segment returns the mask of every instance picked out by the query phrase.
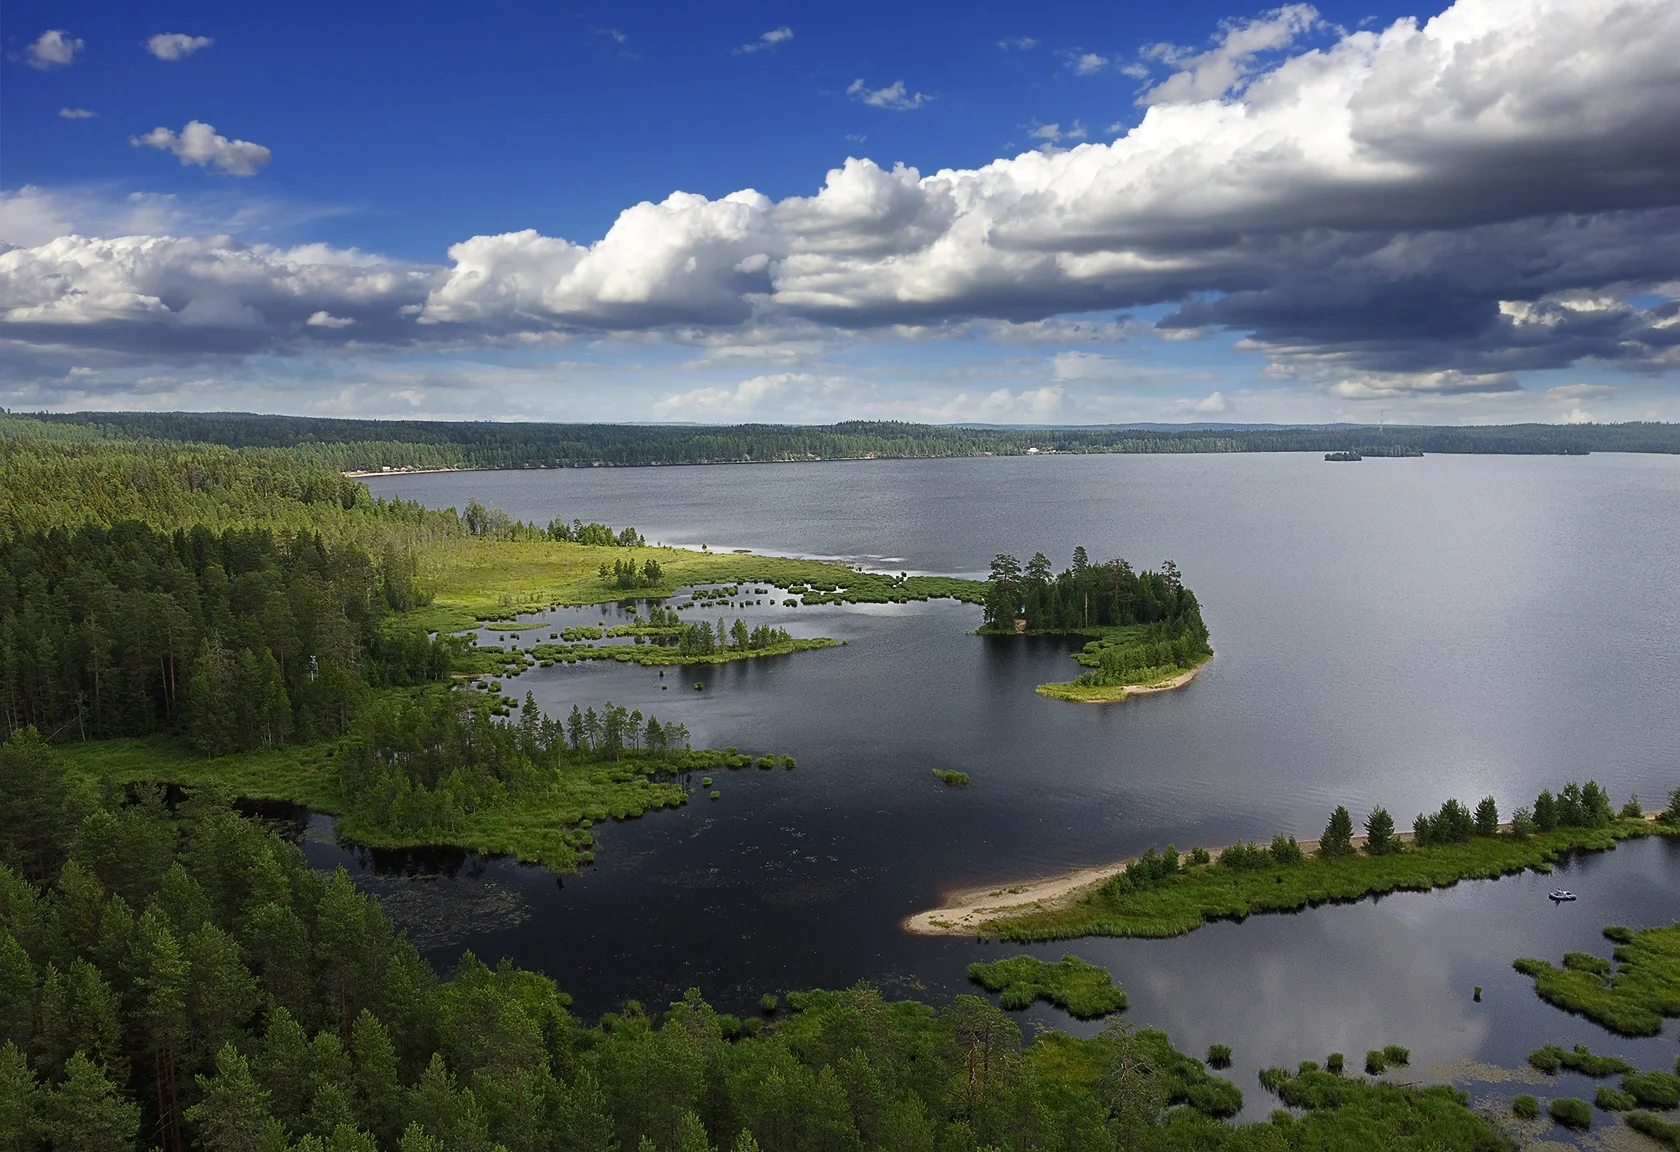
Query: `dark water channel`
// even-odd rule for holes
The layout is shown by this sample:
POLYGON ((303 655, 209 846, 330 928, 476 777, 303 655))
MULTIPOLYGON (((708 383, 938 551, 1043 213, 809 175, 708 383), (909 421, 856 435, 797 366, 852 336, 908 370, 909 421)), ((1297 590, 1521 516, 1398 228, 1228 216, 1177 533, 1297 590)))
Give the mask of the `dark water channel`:
MULTIPOLYGON (((1045 551, 1060 568, 1075 545, 1152 566, 1172 557, 1202 599, 1217 658, 1183 691, 1111 706, 1078 706, 1035 696, 1033 686, 1076 672, 1063 641, 972 637, 978 610, 956 604, 707 611, 849 641, 843 648, 682 672, 593 663, 534 670, 506 685, 551 711, 610 700, 689 725, 694 743, 796 755, 797 770, 726 773, 681 810, 598 827, 597 864, 570 878, 450 853, 386 855, 337 846, 321 820, 306 836, 317 864, 346 863, 382 892, 440 963, 467 949, 546 970, 590 1017, 630 996, 658 1006, 696 984, 721 1008, 747 1011, 764 991, 868 981, 937 1002, 966 989, 965 965, 1014 951, 969 940, 909 938, 897 925, 950 887, 1028 877, 1122 857, 1151 844, 1221 844, 1282 830, 1316 836, 1331 806, 1388 806, 1402 823, 1445 798, 1496 795, 1505 811, 1569 779, 1598 778, 1619 802, 1634 790, 1651 803, 1680 783, 1680 563, 1680 459, 1606 455, 1578 458, 1433 457, 1338 466, 1300 455, 1089 457, 459 474, 374 479, 376 493, 463 507, 469 495, 540 523, 556 515, 638 526, 649 540, 831 557, 891 571, 981 574, 993 553, 1045 551), (969 789, 943 787, 930 768, 969 772, 969 789)), ((1230 1042, 1251 1111, 1270 1107, 1252 1078, 1256 1067, 1401 1042, 1413 1049, 1415 1070, 1458 1061, 1514 1066, 1540 1042, 1587 1043, 1654 1067, 1673 1067, 1674 1038, 1623 1042, 1539 1002, 1510 959, 1606 948, 1603 924, 1651 925, 1680 919, 1680 846, 1655 839, 1572 861, 1564 882, 1583 898, 1559 909, 1543 897, 1559 880, 1536 875, 1208 927, 1174 941, 1086 940, 1034 950, 1050 957, 1070 949, 1109 968, 1131 997, 1130 1020, 1165 1027, 1186 1051, 1230 1042)), ((591 608, 548 614, 555 626, 603 619, 591 608)), ((1592 1095, 1566 1078, 1539 1093, 1592 1095)), ((1068 1027, 1060 1012, 1038 1008, 1027 1019, 1068 1027)), ((1436 1070, 1481 1083, 1487 1070, 1436 1070)))

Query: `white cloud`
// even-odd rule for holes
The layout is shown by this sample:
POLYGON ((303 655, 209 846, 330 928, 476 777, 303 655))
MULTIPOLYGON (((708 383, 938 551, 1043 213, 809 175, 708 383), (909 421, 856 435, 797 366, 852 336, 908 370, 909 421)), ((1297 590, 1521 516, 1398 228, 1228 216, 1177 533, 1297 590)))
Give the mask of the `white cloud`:
POLYGON ((1343 400, 1386 400, 1422 396, 1445 396, 1501 394, 1521 391, 1521 385, 1510 374, 1476 374, 1448 370, 1422 373, 1367 373, 1337 380, 1327 389, 1330 395, 1343 400))
POLYGON ((1226 22, 1213 48, 1197 54, 1168 45, 1159 45, 1149 54, 1180 69, 1138 98, 1139 105, 1193 102, 1216 99, 1233 90, 1252 70, 1256 57, 1262 53, 1286 48, 1304 33, 1322 25, 1316 10, 1307 4, 1291 4, 1247 22, 1226 22))
POLYGON ((165 61, 178 61, 212 45, 214 39, 203 36, 193 36, 181 33, 161 33, 149 37, 145 42, 145 50, 158 59, 165 61))
POLYGON ((1097 53, 1081 53, 1076 55, 1070 60, 1069 65, 1077 76, 1087 76, 1099 73, 1108 67, 1110 63, 1109 58, 1097 53))
POLYGON ((96 118, 99 113, 87 109, 64 106, 57 112, 60 118, 68 120, 80 120, 96 118))
POLYGON ((847 94, 869 106, 899 111, 918 109, 933 98, 921 92, 909 93, 902 79, 882 88, 870 90, 861 77, 851 83, 846 90, 847 94))
POLYGON ((70 36, 64 29, 47 30, 29 46, 27 60, 31 67, 42 70, 70 65, 85 46, 85 41, 70 36))
POLYGON ((785 25, 764 33, 757 39, 734 49, 734 53, 738 55, 753 54, 761 51, 773 49, 794 37, 793 29, 785 25))
POLYGON ((1038 42, 1035 38, 1024 36, 1006 38, 997 42, 997 46, 1006 51, 1025 51, 1036 47, 1038 42))
POLYGON ((1206 397, 1198 400, 1194 399, 1189 399, 1178 402, 1178 406, 1184 411, 1197 414, 1220 414, 1225 413, 1231 409, 1232 405, 1221 391, 1215 391, 1206 397))
POLYGON ((307 326, 334 329, 341 329, 353 326, 356 322, 353 318, 343 317, 337 317, 324 310, 318 310, 310 315, 305 322, 307 326))
POLYGON ((1087 132, 1083 124, 1076 120, 1068 129, 1063 130, 1059 123, 1040 124, 1031 129, 1029 133, 1031 137, 1052 143, 1071 142, 1085 139, 1087 132))
POLYGON ((1577 405, 1563 416, 1563 423, 1573 425, 1594 423, 1594 419, 1591 413, 1587 412, 1577 405))
POLYGON ((164 127, 159 127, 142 136, 132 137, 130 141, 134 146, 146 146, 171 153, 179 158, 183 166, 193 165, 214 168, 233 176, 244 177, 252 176, 269 163, 272 154, 268 148, 248 141, 230 139, 217 133, 211 125, 193 119, 178 134, 164 127))

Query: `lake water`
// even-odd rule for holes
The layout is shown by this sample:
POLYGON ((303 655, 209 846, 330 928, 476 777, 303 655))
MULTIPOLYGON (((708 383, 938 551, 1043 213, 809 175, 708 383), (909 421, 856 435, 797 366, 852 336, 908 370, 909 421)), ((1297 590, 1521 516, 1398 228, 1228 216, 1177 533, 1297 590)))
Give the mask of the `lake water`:
MULTIPOLYGON (((1314 455, 1096 456, 449 474, 371 479, 374 492, 460 507, 472 496, 523 519, 577 518, 637 526, 650 541, 837 558, 879 570, 982 575, 995 552, 1044 552, 1063 568, 1075 545, 1151 567, 1173 558, 1201 599, 1217 657, 1187 689, 1102 707, 1039 698, 1032 687, 1078 671, 1063 640, 973 637, 979 610, 958 604, 729 610, 727 615, 849 641, 841 648, 689 671, 594 663, 534 670, 507 685, 553 712, 610 700, 688 724, 695 743, 796 755, 798 769, 722 774, 719 799, 598 828, 597 864, 570 878, 449 853, 388 856, 339 847, 318 823, 307 847, 318 864, 348 863, 431 928, 427 949, 445 964, 464 947, 546 970, 590 1017, 632 996, 657 1007, 695 984, 724 1010, 749 1010, 763 992, 866 981, 938 1002, 966 990, 965 965, 1019 949, 904 935, 898 923, 954 886, 1017 879, 1119 858, 1153 844, 1220 844, 1284 831, 1316 837, 1331 807, 1387 805, 1401 825, 1448 797, 1497 796, 1504 812, 1572 779, 1597 778, 1619 802, 1635 791, 1651 805, 1680 783, 1680 459, 1654 456, 1450 457, 1329 464, 1314 455), (930 768, 969 772, 969 789, 943 787, 930 768)), ((1673 1067, 1674 1039, 1624 1042, 1541 1004, 1510 959, 1606 947, 1599 927, 1680 919, 1680 847, 1652 840, 1571 862, 1567 881, 1583 899, 1556 909, 1543 896, 1558 880, 1529 876, 1205 928, 1175 941, 1088 940, 1032 950, 1051 957, 1069 949, 1110 968, 1133 1000, 1129 1020, 1166 1027, 1186 1051, 1231 1042, 1251 1112, 1270 1108, 1252 1069, 1397 1042, 1412 1047, 1416 1069, 1451 1060, 1514 1064, 1541 1042, 1588 1043, 1656 1067, 1673 1067)), ((548 613, 553 624, 603 620, 601 607, 548 613)), ((1067 1017, 1040 1006, 1027 1017, 1067 1027, 1067 1017)))

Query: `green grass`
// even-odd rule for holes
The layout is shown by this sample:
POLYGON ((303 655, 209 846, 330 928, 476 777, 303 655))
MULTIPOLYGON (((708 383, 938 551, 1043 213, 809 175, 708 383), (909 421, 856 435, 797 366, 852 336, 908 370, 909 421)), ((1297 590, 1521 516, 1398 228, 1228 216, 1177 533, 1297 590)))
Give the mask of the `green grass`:
POLYGON ((627 598, 667 598, 679 587, 703 584, 803 585, 806 604, 911 602, 943 597, 982 604, 986 588, 985 582, 945 577, 898 577, 857 571, 838 564, 809 560, 655 547, 623 548, 548 541, 499 541, 469 538, 443 540, 425 547, 422 571, 435 600, 427 613, 432 622, 454 622, 454 630, 470 627, 475 620, 541 610, 552 605, 605 603, 627 598), (623 590, 599 576, 599 568, 627 558, 658 561, 664 582, 657 588, 623 590))
POLYGON ((93 781, 107 778, 115 782, 163 782, 186 786, 219 785, 244 798, 287 801, 340 818, 340 835, 371 847, 399 848, 444 845, 495 855, 506 855, 563 874, 591 860, 593 840, 586 827, 610 818, 627 819, 686 803, 689 793, 680 783, 678 773, 750 766, 752 757, 711 750, 682 751, 657 759, 645 753, 625 752, 621 760, 563 765, 542 789, 522 789, 504 804, 458 815, 450 825, 395 831, 377 824, 348 800, 339 786, 336 744, 318 744, 208 758, 167 737, 70 743, 59 749, 76 770, 93 781))
POLYGON ((1648 1112, 1636 1111, 1628 1114, 1625 1118, 1627 1126, 1661 1143, 1680 1151, 1680 1123, 1675 1123, 1656 1116, 1648 1112))
POLYGON ((1587 1130, 1592 1124, 1592 1107, 1584 1101, 1576 1098, 1565 1097, 1552 1100, 1549 1107, 1550 1114, 1556 1122, 1566 1127, 1579 1130, 1587 1130))
POLYGON ((1539 1102, 1534 1096, 1527 1094, 1521 1094, 1513 1099, 1511 1111, 1518 1120, 1535 1120, 1539 1114, 1539 1102))
POLYGON ((1529 869, 1548 871, 1560 854, 1573 850, 1611 849, 1619 839, 1650 834, 1651 826, 1642 821, 1620 820, 1608 827, 1595 829, 1562 829, 1521 840, 1505 835, 1375 857, 1356 855, 1237 870, 1213 865, 1192 867, 1153 885, 1128 891, 1112 881, 1062 908, 1029 909, 981 925, 981 934, 1022 941, 1061 939, 1092 935, 1159 938, 1182 935, 1211 920, 1239 919, 1258 913, 1296 910, 1333 901, 1349 901, 1395 891, 1426 891, 1467 879, 1492 878, 1529 869))
POLYGON ((1596 1093, 1594 1103, 1599 1110, 1618 1112, 1624 1112, 1634 1108, 1638 1102, 1631 1094, 1608 1085, 1600 1085, 1596 1093))
POLYGON ((1077 1019, 1095 1019, 1123 1010, 1128 1002, 1123 990, 1113 985, 1110 973, 1071 954, 1054 963, 1024 955, 988 963, 973 963, 968 968, 969 977, 990 991, 999 994, 1002 1007, 1013 1010, 1024 1009, 1041 999, 1066 1010, 1077 1019))
POLYGON ((1662 1029, 1664 1018, 1680 1017, 1680 924, 1635 932, 1617 925, 1605 929, 1604 935, 1617 943, 1613 962, 1590 954, 1567 953, 1561 968, 1542 960, 1526 958, 1513 962, 1516 970, 1534 978, 1537 995, 1557 1007, 1588 1017, 1613 1032, 1630 1036, 1657 1035, 1662 1029))
POLYGON ((1637 1067, 1619 1058, 1593 1055, 1585 1045, 1576 1045, 1572 1051, 1567 1051, 1559 1046, 1549 1044, 1529 1055, 1528 1063, 1537 1070, 1549 1074, 1555 1074, 1562 1068, 1592 1077, 1599 1078, 1637 1072, 1637 1067))
POLYGON ((966 773, 955 770, 948 770, 932 769, 932 775, 948 786, 965 787, 970 783, 969 777, 966 773))
POLYGON ((1467 1095, 1448 1085, 1413 1086, 1340 1075, 1310 1068, 1291 1074, 1287 1069, 1268 1069, 1262 1083, 1288 1106, 1305 1111, 1298 1117, 1287 1112, 1273 1113, 1274 1140, 1239 1147, 1272 1149, 1405 1150, 1412 1152, 1439 1149, 1460 1152, 1509 1152, 1514 1145, 1485 1118, 1470 1109, 1467 1095))
POLYGON ((1672 1109, 1680 1105, 1680 1076, 1662 1071, 1651 1071, 1631 1074, 1623 1077, 1621 1084, 1622 1090, 1627 1093, 1641 1106, 1648 1108, 1672 1109))

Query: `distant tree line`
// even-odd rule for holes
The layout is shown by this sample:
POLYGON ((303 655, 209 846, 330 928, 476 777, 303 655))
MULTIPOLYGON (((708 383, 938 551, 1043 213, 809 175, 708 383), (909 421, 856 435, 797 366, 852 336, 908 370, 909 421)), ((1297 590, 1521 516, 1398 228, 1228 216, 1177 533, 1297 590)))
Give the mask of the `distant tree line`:
POLYGON ((1057 453, 1356 452, 1374 457, 1423 453, 1574 454, 1596 451, 1680 453, 1680 425, 1655 423, 1463 427, 1339 425, 1302 427, 1116 426, 1061 428, 1006 428, 926 425, 889 421, 852 421, 823 426, 743 425, 713 427, 667 427, 640 425, 356 420, 208 413, 46 413, 8 421, 13 435, 26 435, 25 425, 41 422, 104 438, 210 443, 233 447, 297 449, 300 460, 341 470, 411 467, 519 468, 659 465, 876 458, 916 458, 1057 453))

